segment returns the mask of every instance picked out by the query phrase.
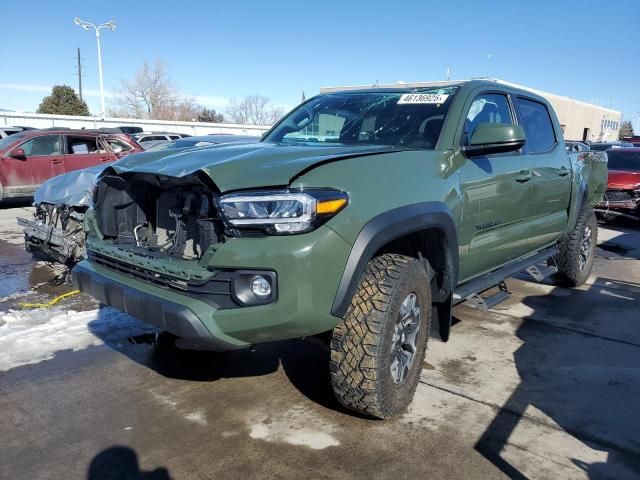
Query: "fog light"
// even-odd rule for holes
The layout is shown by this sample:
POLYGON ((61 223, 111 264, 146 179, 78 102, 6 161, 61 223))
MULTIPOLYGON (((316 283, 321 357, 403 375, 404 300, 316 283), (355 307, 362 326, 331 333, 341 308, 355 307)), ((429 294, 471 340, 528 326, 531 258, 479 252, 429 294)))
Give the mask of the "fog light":
POLYGON ((252 281, 251 286, 251 290, 253 294, 260 298, 265 298, 271 295, 271 286, 267 279, 262 276, 258 275, 252 281))

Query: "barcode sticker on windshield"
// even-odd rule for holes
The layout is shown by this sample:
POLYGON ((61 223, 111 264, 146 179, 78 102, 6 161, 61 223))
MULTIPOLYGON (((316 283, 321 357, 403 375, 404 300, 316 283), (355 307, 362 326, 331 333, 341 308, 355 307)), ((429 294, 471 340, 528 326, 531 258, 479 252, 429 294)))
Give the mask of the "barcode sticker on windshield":
POLYGON ((449 95, 443 94, 404 94, 399 98, 398 104, 440 104, 444 103, 447 99, 449 95))

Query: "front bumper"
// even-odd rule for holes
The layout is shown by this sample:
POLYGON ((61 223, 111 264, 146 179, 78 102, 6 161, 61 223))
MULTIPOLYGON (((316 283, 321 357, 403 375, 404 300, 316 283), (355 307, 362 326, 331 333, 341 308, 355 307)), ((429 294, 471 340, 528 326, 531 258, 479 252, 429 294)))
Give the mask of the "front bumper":
POLYGON ((84 234, 82 231, 72 232, 67 232, 55 227, 36 220, 29 220, 18 216, 17 222, 24 230, 26 251, 40 254, 46 257, 63 264, 72 263, 79 260, 85 256, 84 245, 84 234))
MULTIPOLYGON (((101 302, 126 312, 139 319, 187 339, 207 342, 213 349, 224 350, 246 347, 255 343, 307 336, 331 330, 340 320, 329 313, 352 246, 325 225, 308 234, 298 235, 232 239, 220 245, 217 250, 206 262, 208 269, 243 270, 269 270, 276 273, 278 293, 276 301, 266 305, 231 308, 223 308, 219 301, 183 292, 171 287, 163 286, 88 260, 80 262, 73 271, 73 278, 79 289, 93 296, 101 302)), ((103 243, 94 239, 88 244, 91 252, 91 242, 103 243)))

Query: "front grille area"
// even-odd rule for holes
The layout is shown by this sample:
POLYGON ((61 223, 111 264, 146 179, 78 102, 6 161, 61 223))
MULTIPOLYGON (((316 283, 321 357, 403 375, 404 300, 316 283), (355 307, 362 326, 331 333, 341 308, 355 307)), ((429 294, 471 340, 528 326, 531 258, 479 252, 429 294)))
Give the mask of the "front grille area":
POLYGON ((88 259, 96 264, 114 271, 163 288, 179 291, 184 294, 210 304, 219 309, 227 309, 240 307, 232 300, 231 289, 231 281, 232 271, 220 271, 210 280, 203 282, 186 281, 174 276, 160 273, 130 264, 101 254, 93 251, 88 251, 88 259))
POLYGON ((604 197, 604 200, 610 202, 614 202, 631 201, 635 199, 633 191, 629 190, 607 190, 604 197))

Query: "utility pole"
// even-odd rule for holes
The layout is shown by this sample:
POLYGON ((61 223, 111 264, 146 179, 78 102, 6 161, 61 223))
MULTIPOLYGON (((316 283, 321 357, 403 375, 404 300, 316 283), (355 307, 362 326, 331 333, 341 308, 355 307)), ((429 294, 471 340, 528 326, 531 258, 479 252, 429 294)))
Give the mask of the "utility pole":
POLYGON ((81 69, 82 69, 80 52, 80 48, 78 46, 77 51, 77 73, 78 77, 79 97, 80 101, 84 100, 83 99, 82 94, 82 73, 81 69))

